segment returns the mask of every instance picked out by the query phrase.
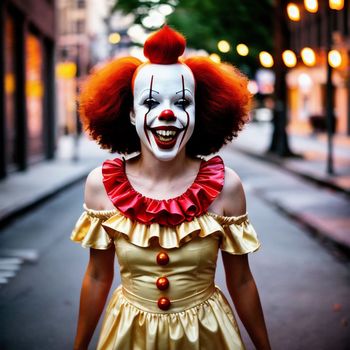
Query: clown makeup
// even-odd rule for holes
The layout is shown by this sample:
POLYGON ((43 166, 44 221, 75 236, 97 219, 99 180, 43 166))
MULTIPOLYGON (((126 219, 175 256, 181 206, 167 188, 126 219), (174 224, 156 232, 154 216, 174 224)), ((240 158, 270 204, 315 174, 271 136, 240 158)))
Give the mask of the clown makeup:
POLYGON ((131 120, 134 125, 139 136, 142 144, 148 148, 158 160, 167 161, 174 159, 179 152, 183 149, 193 133, 195 121, 195 105, 194 94, 195 84, 193 75, 191 71, 186 65, 180 64, 165 65, 149 64, 143 67, 138 71, 134 84, 134 109, 131 115, 131 120))

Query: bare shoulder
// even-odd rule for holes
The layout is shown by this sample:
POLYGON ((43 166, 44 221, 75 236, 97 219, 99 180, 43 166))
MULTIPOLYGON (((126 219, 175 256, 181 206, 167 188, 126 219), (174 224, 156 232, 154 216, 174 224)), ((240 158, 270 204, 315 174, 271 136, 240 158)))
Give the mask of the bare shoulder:
POLYGON ((104 187, 103 182, 102 168, 101 166, 92 170, 87 177, 86 181, 85 186, 84 200, 86 205, 89 209, 101 210, 112 209, 111 204, 104 187))
POLYGON ((237 216, 242 215, 246 213, 246 202, 245 195, 243 187, 241 180, 234 170, 233 170, 225 166, 225 181, 224 186, 222 192, 222 196, 224 212, 226 216, 237 216))

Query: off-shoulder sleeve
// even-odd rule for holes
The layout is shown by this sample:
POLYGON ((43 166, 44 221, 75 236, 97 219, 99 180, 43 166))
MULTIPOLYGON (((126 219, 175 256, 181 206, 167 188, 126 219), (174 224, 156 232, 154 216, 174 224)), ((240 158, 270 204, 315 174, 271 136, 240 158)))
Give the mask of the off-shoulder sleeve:
POLYGON ((239 255, 248 253, 256 251, 260 247, 260 243, 254 228, 249 221, 247 213, 241 216, 229 217, 225 216, 221 216, 213 214, 216 219, 222 226, 224 230, 224 233, 221 240, 220 247, 221 250, 231 254, 235 254, 239 255))
POLYGON ((107 220, 110 216, 109 211, 98 211, 90 210, 85 207, 85 210, 80 217, 77 222, 74 228, 70 237, 72 241, 79 243, 85 248, 91 248, 103 250, 108 249, 112 244, 112 240, 102 226, 103 222, 107 220))

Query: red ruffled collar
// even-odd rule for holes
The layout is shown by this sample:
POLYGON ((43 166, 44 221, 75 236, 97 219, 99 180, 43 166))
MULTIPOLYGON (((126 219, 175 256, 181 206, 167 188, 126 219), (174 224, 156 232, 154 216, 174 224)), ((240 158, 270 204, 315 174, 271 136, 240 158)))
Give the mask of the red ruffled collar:
POLYGON ((102 167, 103 181, 108 196, 116 208, 124 215, 129 218, 145 224, 149 224, 156 223, 167 226, 174 226, 186 221, 191 221, 195 217, 203 215, 221 191, 224 183, 224 165, 222 160, 218 155, 207 161, 202 160, 199 171, 195 180, 189 188, 181 195, 174 198, 163 200, 152 199, 144 196, 133 188, 128 179, 125 172, 125 164, 123 160, 117 158, 113 160, 108 160, 104 162, 102 167))

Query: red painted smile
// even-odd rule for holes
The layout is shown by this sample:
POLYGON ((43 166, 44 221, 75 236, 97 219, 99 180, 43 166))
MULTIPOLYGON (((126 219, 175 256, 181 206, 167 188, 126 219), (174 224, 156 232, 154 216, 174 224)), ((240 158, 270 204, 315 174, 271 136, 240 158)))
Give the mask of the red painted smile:
POLYGON ((152 133, 154 137, 155 141, 159 148, 164 149, 169 149, 174 147, 176 143, 179 133, 185 129, 181 129, 171 126, 161 126, 159 127, 151 128, 149 129, 152 133))

